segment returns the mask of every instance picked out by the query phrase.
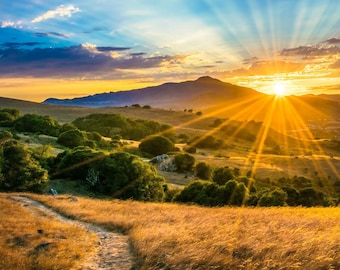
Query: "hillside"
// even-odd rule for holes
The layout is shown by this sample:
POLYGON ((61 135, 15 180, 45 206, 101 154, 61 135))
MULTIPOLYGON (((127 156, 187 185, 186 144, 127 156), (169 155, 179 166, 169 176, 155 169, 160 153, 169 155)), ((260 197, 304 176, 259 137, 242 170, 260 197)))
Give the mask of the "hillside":
POLYGON ((260 97, 265 95, 248 88, 234 85, 206 76, 193 81, 188 81, 177 83, 167 83, 157 86, 134 90, 96 94, 89 96, 71 99, 60 99, 50 98, 44 101, 45 104, 51 104, 67 106, 103 107, 112 106, 129 106, 133 104, 150 105, 153 107, 181 110, 189 107, 198 109, 206 108, 221 103, 225 100, 235 100, 252 97, 260 97))

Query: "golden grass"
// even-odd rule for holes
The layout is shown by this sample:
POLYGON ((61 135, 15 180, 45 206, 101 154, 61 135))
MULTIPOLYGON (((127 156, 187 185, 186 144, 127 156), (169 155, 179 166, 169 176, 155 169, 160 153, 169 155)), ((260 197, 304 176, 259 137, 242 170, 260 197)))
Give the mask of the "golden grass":
POLYGON ((87 256, 90 251, 94 251, 96 239, 95 235, 85 231, 76 226, 58 221, 50 216, 45 216, 40 213, 39 216, 26 209, 13 199, 9 200, 6 194, 0 194, 0 269, 22 270, 31 269, 39 270, 54 269, 78 269, 77 265, 87 256), (42 230, 39 234, 38 230, 42 230))
POLYGON ((145 203, 130 201, 108 201, 79 198, 78 202, 70 204, 65 196, 54 197, 35 195, 28 196, 43 202, 61 212, 76 218, 104 226, 113 229, 122 229, 128 233, 141 269, 340 269, 340 208, 206 208, 195 206, 168 204, 145 203))

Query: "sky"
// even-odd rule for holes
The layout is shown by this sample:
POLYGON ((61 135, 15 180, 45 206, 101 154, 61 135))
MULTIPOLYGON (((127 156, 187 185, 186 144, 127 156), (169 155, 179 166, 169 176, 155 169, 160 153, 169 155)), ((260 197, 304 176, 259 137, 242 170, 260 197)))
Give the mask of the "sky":
POLYGON ((276 83, 283 84, 287 94, 299 95, 304 94, 340 94, 340 1, 336 0, 126 0, 76 0, 72 1, 20 0, 0 0, 0 96, 43 102, 47 97, 70 98, 105 92, 133 89, 170 82, 177 82, 196 79, 201 76, 209 76, 238 85, 250 87, 258 91, 271 94, 276 83))

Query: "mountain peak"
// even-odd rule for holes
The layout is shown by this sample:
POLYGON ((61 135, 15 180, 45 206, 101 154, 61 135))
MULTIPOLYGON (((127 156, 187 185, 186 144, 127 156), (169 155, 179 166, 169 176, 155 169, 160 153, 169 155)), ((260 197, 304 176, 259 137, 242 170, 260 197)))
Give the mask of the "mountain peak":
POLYGON ((202 76, 200 77, 195 81, 200 82, 221 82, 221 81, 215 78, 213 78, 209 76, 202 76))

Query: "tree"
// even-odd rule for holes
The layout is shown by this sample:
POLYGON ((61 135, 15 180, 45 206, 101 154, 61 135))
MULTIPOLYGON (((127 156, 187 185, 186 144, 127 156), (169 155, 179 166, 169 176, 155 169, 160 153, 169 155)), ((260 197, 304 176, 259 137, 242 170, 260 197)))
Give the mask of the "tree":
POLYGON ((212 169, 211 166, 204 162, 201 162, 196 165, 196 175, 201 179, 206 180, 210 179, 212 173, 212 169))
POLYGON ((278 188, 268 193, 264 193, 259 200, 258 203, 259 206, 282 206, 286 205, 287 195, 287 193, 281 189, 278 188))
POLYGON ((27 114, 23 116, 14 121, 14 128, 19 131, 24 132, 28 132, 45 134, 46 135, 57 136, 59 135, 61 126, 60 127, 59 123, 50 116, 44 116, 33 114, 27 114))
POLYGON ((60 153, 56 158, 56 162, 55 169, 53 173, 53 177, 64 178, 72 178, 76 180, 82 180, 86 179, 89 169, 95 167, 95 162, 102 159, 105 155, 101 152, 96 151, 88 147, 78 147, 66 152, 60 153))
POLYGON ((47 171, 40 166, 37 160, 32 157, 31 153, 26 146, 14 140, 9 140, 11 141, 7 141, 1 145, 1 157, 0 172, 2 172, 2 175, 0 183, 0 189, 5 190, 16 191, 38 191, 41 186, 48 181, 47 171))
POLYGON ((8 127, 12 126, 13 122, 20 116, 20 111, 16 109, 5 108, 5 109, 0 110, 0 126, 7 127, 8 127))
POLYGON ((139 149, 143 152, 150 154, 154 156, 155 156, 167 153, 172 151, 176 148, 175 147, 172 141, 171 141, 167 138, 163 136, 150 136, 142 141, 139 145, 139 149))
POLYGON ((191 171, 195 163, 195 158, 192 156, 186 153, 182 154, 176 154, 174 158, 174 162, 176 166, 177 170, 177 171, 182 172, 187 171, 191 171))
POLYGON ((162 201, 165 195, 164 190, 165 182, 163 177, 159 176, 151 165, 141 160, 136 156, 123 152, 117 152, 106 156, 95 164, 94 168, 98 173, 99 180, 95 186, 96 190, 104 194, 117 198, 127 199, 131 198, 136 200, 147 201, 162 201))
POLYGON ((78 129, 70 129, 60 134, 57 140, 58 143, 66 147, 73 148, 80 146, 83 146, 87 140, 86 134, 78 129))
POLYGON ((234 179, 239 176, 239 170, 236 168, 233 169, 227 166, 223 167, 221 167, 214 170, 212 180, 218 184, 221 185, 223 185, 230 180, 234 179))

